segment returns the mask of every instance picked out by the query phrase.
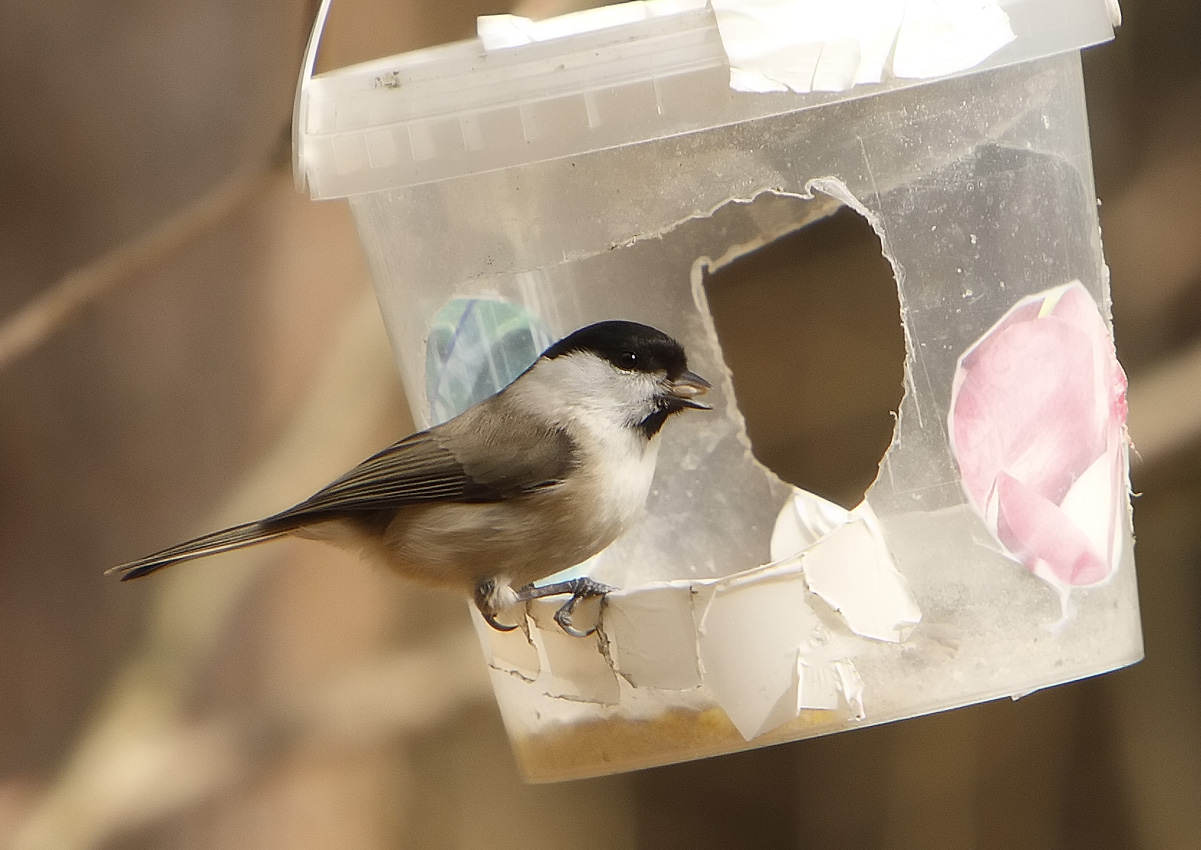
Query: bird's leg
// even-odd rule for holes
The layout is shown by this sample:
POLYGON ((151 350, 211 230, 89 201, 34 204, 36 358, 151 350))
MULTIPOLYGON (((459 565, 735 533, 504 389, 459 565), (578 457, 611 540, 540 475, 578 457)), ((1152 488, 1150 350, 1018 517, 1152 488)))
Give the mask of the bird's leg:
POLYGON ((572 615, 580 600, 605 595, 615 589, 586 577, 581 577, 538 587, 527 585, 517 591, 517 600, 525 602, 544 597, 565 594, 571 594, 570 599, 556 611, 554 618, 566 634, 577 637, 586 637, 596 632, 596 626, 586 631, 577 630, 572 623, 572 615))
MULTIPOLYGON (((486 623, 497 631, 506 632, 516 629, 518 624, 507 625, 499 622, 496 618, 499 609, 497 597, 502 594, 495 578, 490 578, 477 583, 474 593, 474 601, 477 607, 486 623)), ((505 589, 511 596, 514 592, 506 585, 505 589)))

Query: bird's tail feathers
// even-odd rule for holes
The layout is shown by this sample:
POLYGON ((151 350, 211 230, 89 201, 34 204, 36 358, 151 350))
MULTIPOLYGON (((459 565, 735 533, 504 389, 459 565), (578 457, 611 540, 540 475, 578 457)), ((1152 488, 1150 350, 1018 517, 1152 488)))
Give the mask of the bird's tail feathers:
POLYGON ((269 525, 262 520, 235 526, 195 538, 136 560, 110 568, 105 574, 119 573, 122 581, 141 577, 178 563, 249 546, 275 539, 287 535, 295 530, 294 526, 269 525))

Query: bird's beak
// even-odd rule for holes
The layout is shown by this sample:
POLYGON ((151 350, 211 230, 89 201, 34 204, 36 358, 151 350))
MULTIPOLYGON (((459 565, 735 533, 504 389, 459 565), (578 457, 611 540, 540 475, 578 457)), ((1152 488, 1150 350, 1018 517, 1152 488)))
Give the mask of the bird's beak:
POLYGON ((668 398, 677 406, 706 410, 711 409, 710 405, 697 401, 697 397, 705 394, 712 387, 707 381, 698 375, 690 371, 686 371, 676 379, 668 382, 667 389, 668 398))

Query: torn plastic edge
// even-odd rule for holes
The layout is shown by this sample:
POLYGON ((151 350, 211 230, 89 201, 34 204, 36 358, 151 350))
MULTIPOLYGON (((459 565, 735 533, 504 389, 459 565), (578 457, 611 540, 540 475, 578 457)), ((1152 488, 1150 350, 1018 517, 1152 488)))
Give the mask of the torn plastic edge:
MULTIPOLYGON (((717 260, 702 255, 694 261, 691 272, 691 287, 693 299, 708 335, 715 341, 718 337, 704 285, 705 273, 714 271, 774 240, 834 213, 841 207, 848 207, 864 219, 877 237, 883 258, 888 262, 893 276, 905 346, 903 377, 904 392, 896 412, 892 438, 878 465, 876 476, 866 492, 864 503, 868 502, 876 481, 887 469, 888 459, 899 439, 906 402, 911 403, 921 425, 922 417, 914 380, 915 347, 906 318, 905 269, 896 259, 886 229, 878 216, 853 194, 844 181, 832 175, 809 179, 800 193, 775 187, 764 187, 746 197, 731 197, 711 207, 708 211, 698 210, 656 231, 636 237, 622 244, 627 247, 648 239, 660 239, 690 221, 712 217, 717 211, 731 204, 748 205, 764 195, 815 202, 822 196, 833 202, 811 218, 779 231, 729 248, 717 260)), ((744 420, 735 402, 728 406, 728 414, 737 418, 735 424, 750 462, 775 479, 779 477, 754 457, 744 420)), ((732 402, 736 399, 731 372, 727 368, 720 377, 723 392, 732 402)), ((863 153, 866 169, 872 170, 866 149, 863 153)))

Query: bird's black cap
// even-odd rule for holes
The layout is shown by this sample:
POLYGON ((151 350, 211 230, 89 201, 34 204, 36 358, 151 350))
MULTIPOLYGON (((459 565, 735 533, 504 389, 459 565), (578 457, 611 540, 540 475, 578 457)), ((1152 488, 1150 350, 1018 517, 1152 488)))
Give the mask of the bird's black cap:
POLYGON ((687 371, 687 361, 683 347, 674 339, 656 328, 630 321, 612 320, 589 325, 574 332, 548 348, 541 356, 550 359, 576 352, 588 352, 598 356, 620 369, 648 373, 665 372, 670 379, 677 379, 687 371))

